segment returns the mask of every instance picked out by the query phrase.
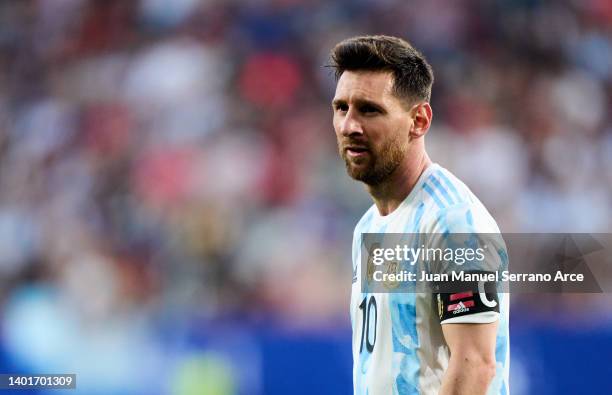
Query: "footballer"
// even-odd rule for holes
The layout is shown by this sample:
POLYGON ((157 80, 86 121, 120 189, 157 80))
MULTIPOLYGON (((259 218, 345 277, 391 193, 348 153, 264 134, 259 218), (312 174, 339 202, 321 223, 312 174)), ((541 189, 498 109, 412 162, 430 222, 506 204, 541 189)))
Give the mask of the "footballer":
MULTIPOLYGON (((425 138, 432 121, 431 93, 433 72, 423 55, 404 39, 387 36, 362 36, 348 39, 337 44, 331 52, 331 65, 335 71, 337 86, 332 103, 334 128, 340 153, 350 177, 364 183, 374 202, 356 225, 353 238, 353 278, 350 311, 353 333, 352 340, 354 393, 361 395, 421 394, 462 395, 507 394, 509 366, 509 295, 498 292, 483 294, 467 289, 463 292, 430 294, 423 292, 401 293, 363 291, 361 265, 362 235, 366 233, 404 233, 442 235, 461 233, 500 233, 497 225, 484 206, 468 187, 447 170, 430 159, 425 148, 425 138)), ((486 251, 485 260, 494 266, 507 258, 505 245, 486 251)))

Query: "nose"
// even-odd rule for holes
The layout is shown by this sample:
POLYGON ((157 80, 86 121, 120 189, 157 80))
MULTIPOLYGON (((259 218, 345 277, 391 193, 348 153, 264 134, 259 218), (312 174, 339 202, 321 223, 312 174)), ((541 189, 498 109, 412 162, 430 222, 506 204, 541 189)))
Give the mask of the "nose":
POLYGON ((363 134, 363 129, 361 124, 359 120, 353 110, 354 109, 350 109, 340 120, 339 129, 340 134, 345 137, 354 135, 358 135, 363 134))

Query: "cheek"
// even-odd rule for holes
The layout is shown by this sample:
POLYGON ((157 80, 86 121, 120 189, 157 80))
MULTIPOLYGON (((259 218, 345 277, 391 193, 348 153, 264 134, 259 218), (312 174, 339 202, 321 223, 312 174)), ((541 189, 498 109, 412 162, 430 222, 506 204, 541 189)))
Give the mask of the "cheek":
POLYGON ((396 146, 405 147, 409 141, 409 131, 404 127, 395 123, 383 123, 372 127, 371 132, 368 136, 368 139, 372 145, 378 150, 383 149, 387 149, 391 146, 396 146))
POLYGON ((402 120, 395 123, 394 122, 393 128, 393 132, 395 136, 396 141, 400 142, 405 143, 409 142, 410 138, 410 129, 411 125, 407 122, 402 120))
POLYGON ((335 134, 338 136, 340 135, 340 131, 339 126, 340 126, 338 118, 336 115, 334 115, 332 121, 333 126, 335 134))

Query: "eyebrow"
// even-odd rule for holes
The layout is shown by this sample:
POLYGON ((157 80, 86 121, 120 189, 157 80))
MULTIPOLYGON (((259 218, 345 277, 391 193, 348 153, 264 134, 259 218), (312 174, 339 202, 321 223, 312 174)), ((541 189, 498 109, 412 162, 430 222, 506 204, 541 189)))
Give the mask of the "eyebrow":
MULTIPOLYGON (((370 105, 381 109, 385 109, 383 105, 377 102, 371 100, 365 99, 354 99, 354 104, 358 106, 361 105, 370 105)), ((334 99, 332 102, 332 106, 337 106, 341 104, 347 104, 346 100, 342 99, 334 99)))

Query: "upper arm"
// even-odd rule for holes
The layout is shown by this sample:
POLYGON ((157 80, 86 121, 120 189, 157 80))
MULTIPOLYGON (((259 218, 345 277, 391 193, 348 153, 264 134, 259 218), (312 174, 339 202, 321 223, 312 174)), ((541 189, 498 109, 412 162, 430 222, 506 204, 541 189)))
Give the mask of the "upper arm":
POLYGON ((443 324, 442 327, 443 334, 451 354, 451 358, 458 358, 462 360, 466 359, 476 362, 490 364, 495 364, 495 350, 498 321, 484 324, 465 323, 457 324, 443 324))

